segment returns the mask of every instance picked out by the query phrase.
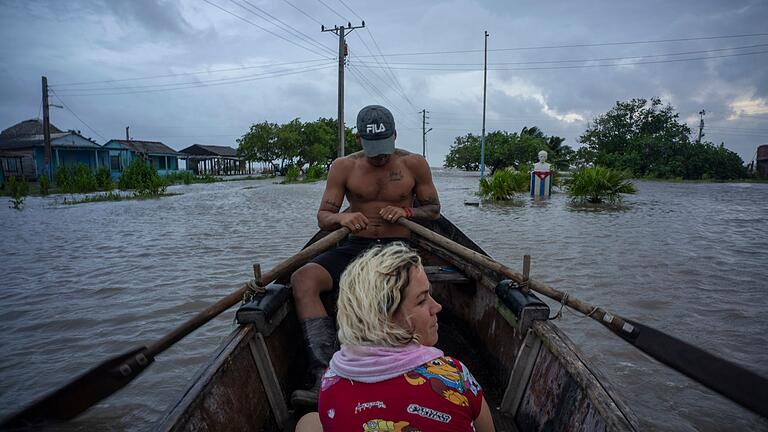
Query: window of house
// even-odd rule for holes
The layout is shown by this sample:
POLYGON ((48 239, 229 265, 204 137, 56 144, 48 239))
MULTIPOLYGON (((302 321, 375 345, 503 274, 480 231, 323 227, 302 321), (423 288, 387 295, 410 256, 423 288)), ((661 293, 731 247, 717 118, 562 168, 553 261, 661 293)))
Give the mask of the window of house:
POLYGON ((17 161, 16 159, 6 159, 7 168, 9 173, 11 172, 15 172, 18 170, 18 166, 17 161))
POLYGON ((161 170, 165 170, 167 169, 166 162, 166 157, 162 156, 158 158, 158 162, 159 168, 157 168, 161 170))
POLYGON ((120 156, 110 156, 110 166, 112 171, 121 171, 120 160, 120 156))

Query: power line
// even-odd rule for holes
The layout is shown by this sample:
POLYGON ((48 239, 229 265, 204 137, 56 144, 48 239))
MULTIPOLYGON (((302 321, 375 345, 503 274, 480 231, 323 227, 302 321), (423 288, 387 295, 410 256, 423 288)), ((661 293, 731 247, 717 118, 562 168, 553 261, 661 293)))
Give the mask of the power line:
POLYGON ((252 25, 285 41, 310 52, 314 54, 325 58, 323 55, 307 47, 289 39, 282 36, 255 23, 228 10, 223 8, 216 4, 208 0, 202 0, 205 2, 239 19, 252 25))
POLYGON ((158 84, 153 84, 133 86, 89 88, 68 89, 64 91, 76 92, 93 91, 133 90, 135 89, 152 88, 173 87, 187 85, 193 85, 233 81, 237 81, 249 78, 280 72, 285 72, 291 70, 301 70, 307 68, 317 67, 321 65, 313 65, 311 66, 305 66, 300 68, 274 71, 269 71, 257 74, 226 78, 207 80, 203 80, 187 82, 182 82, 158 84))
POLYGON ((109 141, 106 138, 80 118, 59 96, 53 89, 49 88, 49 89, 56 97, 63 106, 74 116, 83 124, 94 133, 98 136, 105 141, 109 141))
MULTIPOLYGON (((698 54, 756 48, 768 46, 768 44, 756 44, 751 45, 711 49, 659 54, 624 57, 614 57, 583 59, 555 60, 526 61, 512 62, 499 62, 489 63, 489 65, 518 65, 539 64, 562 63, 583 63, 601 61, 613 61, 675 56, 698 54)), ((429 63, 407 62, 390 62, 390 64, 401 65, 440 66, 481 66, 477 63, 429 63)), ((363 61, 362 64, 374 64, 369 61, 363 61)))
POLYGON ((323 25, 323 23, 317 19, 311 16, 293 4, 287 0, 282 0, 286 3, 307 17, 315 22, 320 25, 323 25))
POLYGON ((350 20, 349 20, 340 14, 335 10, 329 6, 324 2, 321 0, 316 0, 320 3, 327 9, 345 21, 350 22, 350 20))
POLYGON ((330 59, 315 59, 313 60, 307 60, 291 62, 275 63, 267 63, 259 65, 255 65, 223 69, 218 69, 203 71, 178 73, 139 77, 133 78, 127 78, 106 80, 66 83, 56 85, 55 88, 59 88, 67 86, 73 86, 119 82, 145 80, 183 76, 206 74, 237 71, 274 66, 292 65, 297 64, 325 62, 330 59))
POLYGON ((120 95, 146 93, 150 93, 166 91, 190 89, 204 87, 208 87, 260 80, 269 78, 286 76, 326 69, 334 67, 334 65, 325 65, 278 73, 273 72, 262 74, 261 76, 250 78, 237 78, 230 81, 210 84, 198 85, 190 85, 173 88, 157 89, 144 90, 131 92, 105 93, 77 94, 69 94, 66 96, 95 96, 120 95))
MULTIPOLYGON (((626 63, 603 64, 589 65, 560 66, 542 67, 504 68, 488 68, 488 70, 511 71, 534 70, 548 70, 571 69, 606 67, 631 66, 647 64, 656 64, 682 62, 704 60, 752 55, 756 55, 768 53, 768 51, 754 51, 756 52, 739 53, 681 59, 675 59, 626 63)), ((483 68, 441 68, 432 67, 428 68, 424 67, 400 67, 396 66, 392 69, 405 70, 436 71, 478 71, 483 68)), ((378 67, 371 64, 359 64, 358 67, 373 68, 378 67)))
MULTIPOLYGON (((573 48, 590 47, 631 45, 664 43, 690 41, 710 40, 736 38, 742 38, 768 36, 768 33, 754 33, 752 34, 713 36, 695 37, 671 39, 648 40, 638 41, 611 42, 584 44, 552 45, 503 48, 489 49, 489 51, 518 51, 548 49, 573 48)), ((430 55, 468 53, 483 52, 483 49, 472 49, 470 50, 440 51, 424 52, 397 53, 383 54, 388 57, 401 56, 430 55)))
MULTIPOLYGON (((242 1, 263 14, 266 15, 284 26, 296 37, 312 44, 328 52, 332 55, 336 53, 331 49, 313 38, 294 28, 294 27, 255 5, 247 0, 242 0, 242 1)), ((268 22, 275 26, 274 22, 251 10, 234 0, 230 0, 234 3, 249 12, 268 22)))

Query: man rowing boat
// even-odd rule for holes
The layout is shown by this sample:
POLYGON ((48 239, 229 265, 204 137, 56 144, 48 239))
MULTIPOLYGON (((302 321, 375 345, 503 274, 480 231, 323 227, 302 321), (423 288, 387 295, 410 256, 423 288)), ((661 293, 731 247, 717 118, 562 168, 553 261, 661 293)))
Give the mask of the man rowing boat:
POLYGON ((372 105, 362 108, 357 117, 357 131, 355 138, 363 147, 362 151, 335 160, 329 171, 327 183, 317 215, 319 228, 330 231, 341 226, 347 227, 352 233, 341 246, 320 255, 293 273, 291 280, 298 318, 301 323, 310 363, 315 382, 310 390, 296 390, 291 398, 294 405, 316 406, 320 381, 331 357, 336 350, 336 332, 333 319, 329 316, 320 298, 320 294, 335 289, 346 266, 363 252, 374 245, 406 240, 410 237, 410 231, 395 222, 402 217, 421 220, 434 220, 440 217, 440 204, 428 164, 423 157, 395 147, 396 132, 394 119, 390 111, 382 106, 372 105), (345 196, 349 203, 349 212, 339 213, 345 196), (414 195, 418 199, 419 207, 413 208, 414 195))

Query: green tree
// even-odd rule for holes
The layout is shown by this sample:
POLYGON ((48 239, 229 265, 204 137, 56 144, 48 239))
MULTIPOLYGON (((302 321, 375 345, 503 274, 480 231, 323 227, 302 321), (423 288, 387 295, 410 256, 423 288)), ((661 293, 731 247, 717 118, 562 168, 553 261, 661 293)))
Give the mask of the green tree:
POLYGON ((264 122, 252 125, 247 133, 237 140, 238 144, 238 156, 242 157, 248 161, 252 161, 267 164, 271 164, 278 158, 277 135, 278 125, 274 123, 264 122))
POLYGON ((637 99, 617 103, 610 111, 597 117, 580 137, 579 142, 585 145, 585 149, 579 149, 576 156, 580 163, 593 163, 621 170, 627 170, 636 177, 677 178, 693 179, 706 178, 726 179, 743 177, 745 173, 741 159, 734 153, 722 146, 718 147, 710 143, 702 143, 692 142, 690 138, 691 130, 687 125, 679 121, 679 115, 670 104, 664 106, 659 98, 637 99))
POLYGON ((449 152, 446 156, 444 164, 445 167, 462 169, 468 171, 476 171, 479 169, 480 157, 480 137, 476 136, 471 133, 469 133, 464 136, 459 136, 455 138, 454 143, 450 148, 449 152))

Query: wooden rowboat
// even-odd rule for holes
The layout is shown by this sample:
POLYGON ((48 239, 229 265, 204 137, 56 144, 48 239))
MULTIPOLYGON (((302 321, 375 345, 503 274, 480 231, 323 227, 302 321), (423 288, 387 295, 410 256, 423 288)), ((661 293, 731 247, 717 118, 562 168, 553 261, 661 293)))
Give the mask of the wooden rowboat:
MULTIPOLYGON (((639 429, 635 415, 598 369, 589 363, 572 342, 553 322, 542 318, 547 316, 548 307, 517 288, 514 283, 502 283, 502 275, 489 270, 483 270, 441 247, 415 235, 412 240, 422 256, 436 300, 443 305, 438 347, 464 361, 483 387, 498 431, 634 431, 639 429)), ((200 370, 190 386, 162 419, 158 428, 163 431, 292 430, 299 414, 290 410, 288 398, 293 390, 302 386, 306 368, 306 360, 300 328, 294 311, 288 283, 289 277, 285 276, 269 287, 261 301, 248 304, 238 312, 239 327, 220 345, 211 358, 200 370)), ((428 226, 431 230, 479 253, 486 253, 444 217, 428 226)), ((328 233, 318 232, 308 244, 315 242, 328 233)))

